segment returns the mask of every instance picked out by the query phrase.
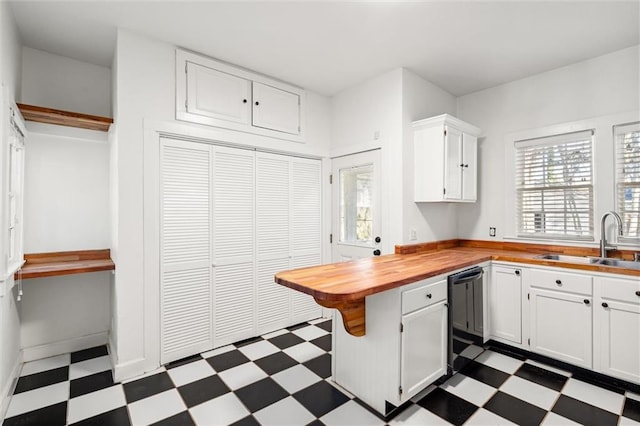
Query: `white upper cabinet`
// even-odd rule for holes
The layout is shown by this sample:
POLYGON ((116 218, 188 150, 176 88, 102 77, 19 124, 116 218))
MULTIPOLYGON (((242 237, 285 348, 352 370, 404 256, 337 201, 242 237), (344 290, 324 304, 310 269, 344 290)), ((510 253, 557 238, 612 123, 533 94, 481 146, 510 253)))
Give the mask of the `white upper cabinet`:
POLYGON ((299 112, 300 100, 300 95, 256 82, 253 82, 253 89, 254 100, 253 107, 253 126, 269 129, 292 134, 298 134, 300 130, 300 116, 299 112))
POLYGON ((481 131, 476 127, 447 114, 414 122, 414 202, 475 202, 477 198, 477 138, 481 131))
POLYGON ((251 119, 251 81, 190 62, 186 62, 187 84, 186 112, 206 117, 240 123, 249 124, 251 119))
POLYGON ((304 90, 300 88, 215 60, 192 53, 176 49, 176 119, 201 124, 213 126, 299 142, 304 142, 304 90))

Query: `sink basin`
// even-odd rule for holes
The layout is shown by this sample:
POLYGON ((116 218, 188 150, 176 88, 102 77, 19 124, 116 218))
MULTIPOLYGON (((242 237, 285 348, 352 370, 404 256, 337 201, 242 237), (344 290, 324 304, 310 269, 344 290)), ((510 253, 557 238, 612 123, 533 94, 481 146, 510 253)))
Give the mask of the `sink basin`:
POLYGON ((540 259, 555 260, 570 263, 574 263, 591 264, 596 263, 600 259, 591 257, 577 256, 566 255, 550 254, 545 254, 536 257, 540 259))
POLYGON ((595 258, 595 264, 620 267, 631 269, 640 270, 640 262, 610 258, 595 258))
POLYGON ((636 262, 632 261, 613 258, 605 258, 567 255, 549 254, 545 254, 536 257, 539 259, 553 260, 570 263, 591 264, 596 265, 611 266, 631 269, 640 270, 640 262, 636 262))

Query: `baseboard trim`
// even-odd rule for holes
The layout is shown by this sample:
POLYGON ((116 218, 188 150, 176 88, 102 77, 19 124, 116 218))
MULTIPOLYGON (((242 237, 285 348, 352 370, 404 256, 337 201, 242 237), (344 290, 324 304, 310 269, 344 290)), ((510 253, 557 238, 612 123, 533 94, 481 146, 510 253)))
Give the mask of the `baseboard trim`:
POLYGON ((9 376, 12 379, 7 381, 2 388, 2 392, 0 402, 0 421, 4 421, 5 416, 9 405, 10 398, 14 391, 16 386, 23 363, 22 358, 22 352, 17 357, 14 365, 9 376))
POLYGON ((101 332, 80 337, 41 345, 25 348, 23 350, 23 361, 27 362, 77 351, 90 348, 97 346, 108 344, 108 332, 101 332))
POLYGON ((113 373, 113 378, 114 382, 119 382, 141 375, 145 373, 145 358, 139 358, 134 360, 123 363, 114 364, 113 373))
POLYGON ((572 373, 574 378, 605 388, 611 387, 635 393, 640 393, 640 384, 634 383, 581 367, 577 366, 542 355, 493 340, 489 340, 485 346, 491 349, 512 356, 517 355, 561 369, 572 373))

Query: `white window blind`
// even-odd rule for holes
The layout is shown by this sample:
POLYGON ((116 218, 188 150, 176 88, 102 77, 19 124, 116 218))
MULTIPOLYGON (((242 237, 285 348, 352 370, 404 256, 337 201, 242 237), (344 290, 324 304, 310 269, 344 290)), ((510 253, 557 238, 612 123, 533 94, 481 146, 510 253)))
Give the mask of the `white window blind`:
POLYGON ((516 198, 517 230, 518 236, 525 237, 557 239, 593 239, 593 177, 592 144, 593 130, 578 132, 520 141, 515 141, 516 161, 516 198))
POLYGON ((623 223, 624 238, 629 239, 640 239, 640 122, 624 125, 614 126, 614 133, 616 149, 616 200, 617 204, 616 209, 622 217, 623 223))

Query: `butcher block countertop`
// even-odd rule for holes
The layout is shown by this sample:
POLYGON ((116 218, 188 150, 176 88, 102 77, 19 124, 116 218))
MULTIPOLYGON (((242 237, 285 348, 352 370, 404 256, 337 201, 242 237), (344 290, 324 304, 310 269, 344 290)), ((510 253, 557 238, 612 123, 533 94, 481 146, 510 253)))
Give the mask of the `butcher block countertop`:
MULTIPOLYGON (((487 261, 494 260, 621 274, 640 277, 640 271, 629 269, 599 265, 570 263, 536 258, 543 253, 552 253, 583 256, 598 256, 598 249, 590 248, 513 243, 497 243, 485 241, 459 240, 448 240, 439 242, 400 246, 396 246, 395 254, 322 265, 280 272, 275 275, 275 281, 279 284, 313 296, 317 303, 323 306, 340 310, 346 330, 357 337, 365 334, 364 313, 365 297, 384 291, 487 261)), ((628 258, 633 252, 613 252, 613 256, 628 258)))

